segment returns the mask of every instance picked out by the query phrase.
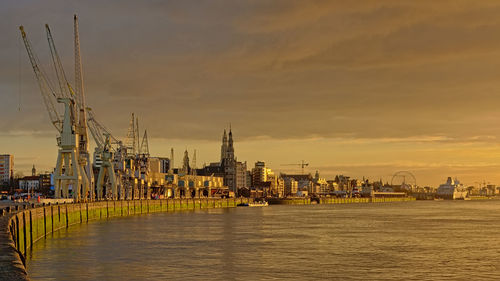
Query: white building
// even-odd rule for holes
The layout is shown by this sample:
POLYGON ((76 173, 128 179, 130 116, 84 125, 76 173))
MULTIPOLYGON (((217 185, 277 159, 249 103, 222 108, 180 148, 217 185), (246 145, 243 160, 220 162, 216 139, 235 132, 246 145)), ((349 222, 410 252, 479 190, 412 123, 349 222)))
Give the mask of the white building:
POLYGON ((25 177, 24 177, 19 180, 19 188, 24 190, 28 192, 32 192, 40 189, 40 177, 38 176, 27 176, 25 177))

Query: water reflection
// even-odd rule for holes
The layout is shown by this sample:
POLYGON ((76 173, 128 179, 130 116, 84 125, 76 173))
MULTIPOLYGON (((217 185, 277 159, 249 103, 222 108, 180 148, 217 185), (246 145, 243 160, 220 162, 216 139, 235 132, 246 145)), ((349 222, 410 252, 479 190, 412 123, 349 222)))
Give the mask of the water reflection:
POLYGON ((299 280, 337 279, 342 280, 489 280, 496 278, 498 266, 496 260, 500 251, 500 201, 436 202, 432 201, 383 204, 322 205, 302 206, 273 206, 262 208, 217 209, 178 213, 156 214, 114 219, 73 227, 55 233, 53 238, 38 242, 34 247, 34 253, 28 261, 28 271, 33 280, 240 280, 290 279, 299 280))

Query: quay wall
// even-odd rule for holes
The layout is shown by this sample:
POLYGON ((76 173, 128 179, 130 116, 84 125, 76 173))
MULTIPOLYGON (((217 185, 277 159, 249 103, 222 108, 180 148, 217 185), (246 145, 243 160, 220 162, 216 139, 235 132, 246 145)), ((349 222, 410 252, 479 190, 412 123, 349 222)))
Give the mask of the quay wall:
POLYGON ((269 204, 274 205, 297 205, 320 204, 341 204, 364 203, 374 203, 395 202, 399 202, 414 201, 417 199, 414 197, 400 197, 388 198, 384 197, 378 198, 346 198, 324 197, 312 198, 300 197, 295 198, 277 198, 269 199, 269 204))
POLYGON ((29 208, 29 205, 17 206, 19 210, 13 211, 5 209, 0 209, 0 280, 29 280, 25 266, 25 257, 35 242, 58 230, 77 224, 86 223, 96 220, 108 219, 114 217, 128 216, 160 212, 171 212, 189 210, 236 207, 237 204, 253 202, 248 198, 230 198, 226 199, 208 198, 185 198, 181 199, 139 200, 104 201, 84 203, 59 204, 29 208))

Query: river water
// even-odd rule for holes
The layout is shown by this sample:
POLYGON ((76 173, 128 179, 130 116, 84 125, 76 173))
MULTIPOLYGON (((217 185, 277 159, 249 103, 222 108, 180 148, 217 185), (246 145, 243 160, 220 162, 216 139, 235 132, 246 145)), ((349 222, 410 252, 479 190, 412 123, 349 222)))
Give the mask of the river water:
POLYGON ((332 205, 245 207, 154 214, 114 219, 75 226, 55 233, 52 238, 37 242, 27 265, 29 276, 34 280, 296 280, 500 280, 500 201, 424 201, 393 203, 332 205))

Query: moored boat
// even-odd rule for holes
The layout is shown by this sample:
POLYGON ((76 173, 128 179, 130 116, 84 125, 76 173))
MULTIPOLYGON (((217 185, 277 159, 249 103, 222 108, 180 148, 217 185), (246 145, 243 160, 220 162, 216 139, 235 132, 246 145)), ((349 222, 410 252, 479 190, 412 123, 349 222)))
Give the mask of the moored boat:
POLYGON ((463 184, 462 184, 456 179, 454 180, 450 177, 448 177, 447 181, 445 184, 441 184, 437 190, 436 193, 436 197, 441 199, 454 200, 465 200, 465 198, 467 198, 468 193, 466 189, 463 184))
POLYGON ((269 205, 267 201, 256 201, 252 203, 247 204, 249 205, 247 206, 254 207, 262 207, 267 206, 269 205))

